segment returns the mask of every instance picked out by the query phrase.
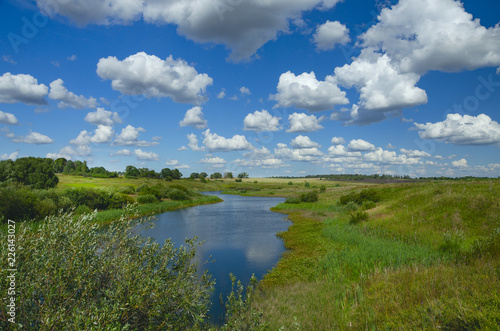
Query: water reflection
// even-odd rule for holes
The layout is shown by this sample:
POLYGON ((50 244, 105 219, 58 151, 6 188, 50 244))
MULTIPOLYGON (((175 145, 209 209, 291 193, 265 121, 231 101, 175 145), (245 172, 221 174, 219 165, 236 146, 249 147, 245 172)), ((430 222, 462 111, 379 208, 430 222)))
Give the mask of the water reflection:
POLYGON ((290 224, 285 215, 272 212, 268 209, 285 200, 281 198, 245 197, 241 196, 223 195, 218 192, 206 192, 205 194, 216 195, 225 201, 220 203, 208 205, 203 205, 157 215, 154 228, 142 231, 143 235, 155 238, 158 242, 162 243, 170 237, 177 247, 183 244, 186 238, 198 237, 204 244, 198 249, 197 258, 199 262, 208 261, 211 255, 215 262, 204 265, 216 280, 215 290, 212 298, 213 306, 211 313, 216 321, 223 311, 219 303, 219 294, 224 298, 230 293, 231 285, 228 274, 232 273, 246 285, 249 281, 253 272, 259 279, 276 264, 285 249, 282 241, 275 236, 277 232, 286 230, 290 224))

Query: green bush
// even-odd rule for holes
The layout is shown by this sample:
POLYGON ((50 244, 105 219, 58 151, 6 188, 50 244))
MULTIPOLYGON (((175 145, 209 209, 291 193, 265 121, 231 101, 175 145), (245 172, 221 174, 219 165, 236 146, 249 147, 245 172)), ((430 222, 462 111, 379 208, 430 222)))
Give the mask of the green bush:
POLYGON ((287 185, 293 185, 293 182, 291 181, 287 183, 289 184, 287 185))
POLYGON ((158 200, 155 196, 151 194, 146 194, 148 195, 139 195, 137 198, 137 202, 141 204, 152 203, 154 203, 158 201, 158 200))
POLYGON ((38 200, 35 194, 28 188, 16 185, 9 186, 0 188, 0 218, 3 218, 6 223, 8 219, 18 221, 30 220, 36 218, 37 214, 35 206, 38 200))
POLYGON ((285 201, 285 203, 292 204, 299 204, 301 202, 300 198, 296 197, 288 197, 285 201))
MULTIPOLYGON (((176 248, 168 239, 163 245, 132 233, 137 227, 137 221, 124 218, 112 223, 105 229, 94 223, 95 214, 75 217, 69 213, 43 221, 35 231, 20 222, 17 226, 16 245, 23 248, 16 251, 16 284, 23 284, 16 287, 16 322, 31 330, 148 330, 171 329, 175 330, 200 329, 202 323, 206 322, 213 282, 207 273, 199 275, 197 264, 193 262, 198 244, 193 240, 187 240, 184 247, 176 248)), ((8 261, 5 257, 0 263, 0 287, 7 290, 9 281, 7 277, 8 261)), ((2 312, 0 320, 0 329, 7 330, 13 327, 2 312)), ((4 295, 0 297, 1 310, 6 307, 11 297, 4 295)), ((7 245, 1 245, 0 254, 7 257, 7 245)))
POLYGON ((84 205, 79 205, 81 206, 76 207, 74 211, 75 214, 78 215, 88 214, 92 212, 92 211, 88 206, 84 205))
POLYGON ((300 196, 300 201, 303 202, 314 202, 318 201, 318 193, 315 191, 310 191, 312 192, 302 193, 300 196))
POLYGON ((369 189, 365 189, 361 191, 358 193, 354 192, 350 192, 346 194, 341 196, 339 200, 339 203, 345 205, 350 202, 353 202, 361 206, 363 202, 366 201, 378 202, 381 201, 381 197, 380 193, 376 190, 372 188, 369 189))
POLYGON ((168 198, 172 200, 185 200, 189 199, 189 195, 188 195, 187 191, 182 190, 175 188, 171 190, 170 191, 168 194, 168 198))
POLYGON ((305 182, 304 186, 307 188, 310 187, 310 183, 306 182, 305 182))
POLYGON ((236 177, 235 182, 242 182, 242 179, 241 178, 237 178, 236 177))
POLYGON ((320 192, 322 192, 322 193, 326 191, 326 186, 325 185, 321 185, 320 188, 320 192))
POLYGON ((355 202, 351 201, 347 203, 344 207, 345 211, 356 211, 359 207, 355 202))
POLYGON ((353 224, 357 224, 363 221, 367 221, 369 217, 368 213, 364 211, 360 210, 356 210, 358 211, 351 212, 349 215, 349 223, 355 225, 353 224))
POLYGON ((126 194, 135 194, 136 192, 135 187, 131 185, 128 186, 120 188, 119 192, 126 194))
POLYGON ((376 207, 376 203, 372 201, 363 201, 362 205, 361 203, 361 208, 364 210, 372 209, 372 208, 376 207))

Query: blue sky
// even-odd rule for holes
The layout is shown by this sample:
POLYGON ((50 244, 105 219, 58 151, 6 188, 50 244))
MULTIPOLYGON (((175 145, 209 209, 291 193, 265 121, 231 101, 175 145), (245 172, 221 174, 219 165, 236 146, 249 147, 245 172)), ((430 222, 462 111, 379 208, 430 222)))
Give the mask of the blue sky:
POLYGON ((246 172, 255 177, 286 175, 353 173, 422 176, 500 176, 500 3, 491 1, 415 0, 385 1, 346 0, 215 0, 163 1, 145 0, 64 0, 0 1, 0 159, 31 156, 87 160, 89 166, 103 166, 111 170, 123 171, 128 164, 152 169, 179 168, 185 176, 193 172, 246 172))

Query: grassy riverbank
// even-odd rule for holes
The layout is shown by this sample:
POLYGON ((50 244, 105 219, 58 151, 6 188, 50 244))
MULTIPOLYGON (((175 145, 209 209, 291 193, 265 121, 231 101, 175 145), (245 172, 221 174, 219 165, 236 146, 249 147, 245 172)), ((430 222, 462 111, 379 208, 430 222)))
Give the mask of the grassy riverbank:
POLYGON ((280 234, 289 250, 261 284, 263 290, 253 303, 254 307, 264 312, 263 318, 271 328, 318 330, 378 328, 376 329, 497 329, 500 321, 500 181, 475 181, 378 185, 372 186, 382 199, 374 207, 366 210, 367 218, 357 223, 353 221, 355 214, 363 211, 353 211, 353 205, 339 205, 338 201, 347 191, 328 187, 317 203, 281 204, 273 209, 289 214, 293 223, 288 232, 280 234))

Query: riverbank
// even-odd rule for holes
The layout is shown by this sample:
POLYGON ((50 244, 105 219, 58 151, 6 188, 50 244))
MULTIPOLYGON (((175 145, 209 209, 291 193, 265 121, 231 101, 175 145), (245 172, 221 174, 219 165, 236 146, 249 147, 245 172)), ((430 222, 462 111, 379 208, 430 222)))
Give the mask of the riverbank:
POLYGON ((295 329, 318 330, 375 328, 380 329, 437 329, 496 329, 500 321, 500 245, 500 181, 494 180, 490 182, 465 181, 457 183, 424 183, 368 186, 380 195, 380 201, 365 210, 358 205, 338 203, 350 192, 363 192, 359 189, 339 192, 327 187, 317 203, 281 204, 272 209, 288 214, 293 224, 287 232, 280 234, 289 250, 260 284, 260 289, 252 303, 253 308, 263 313, 263 319, 271 329, 295 329))

